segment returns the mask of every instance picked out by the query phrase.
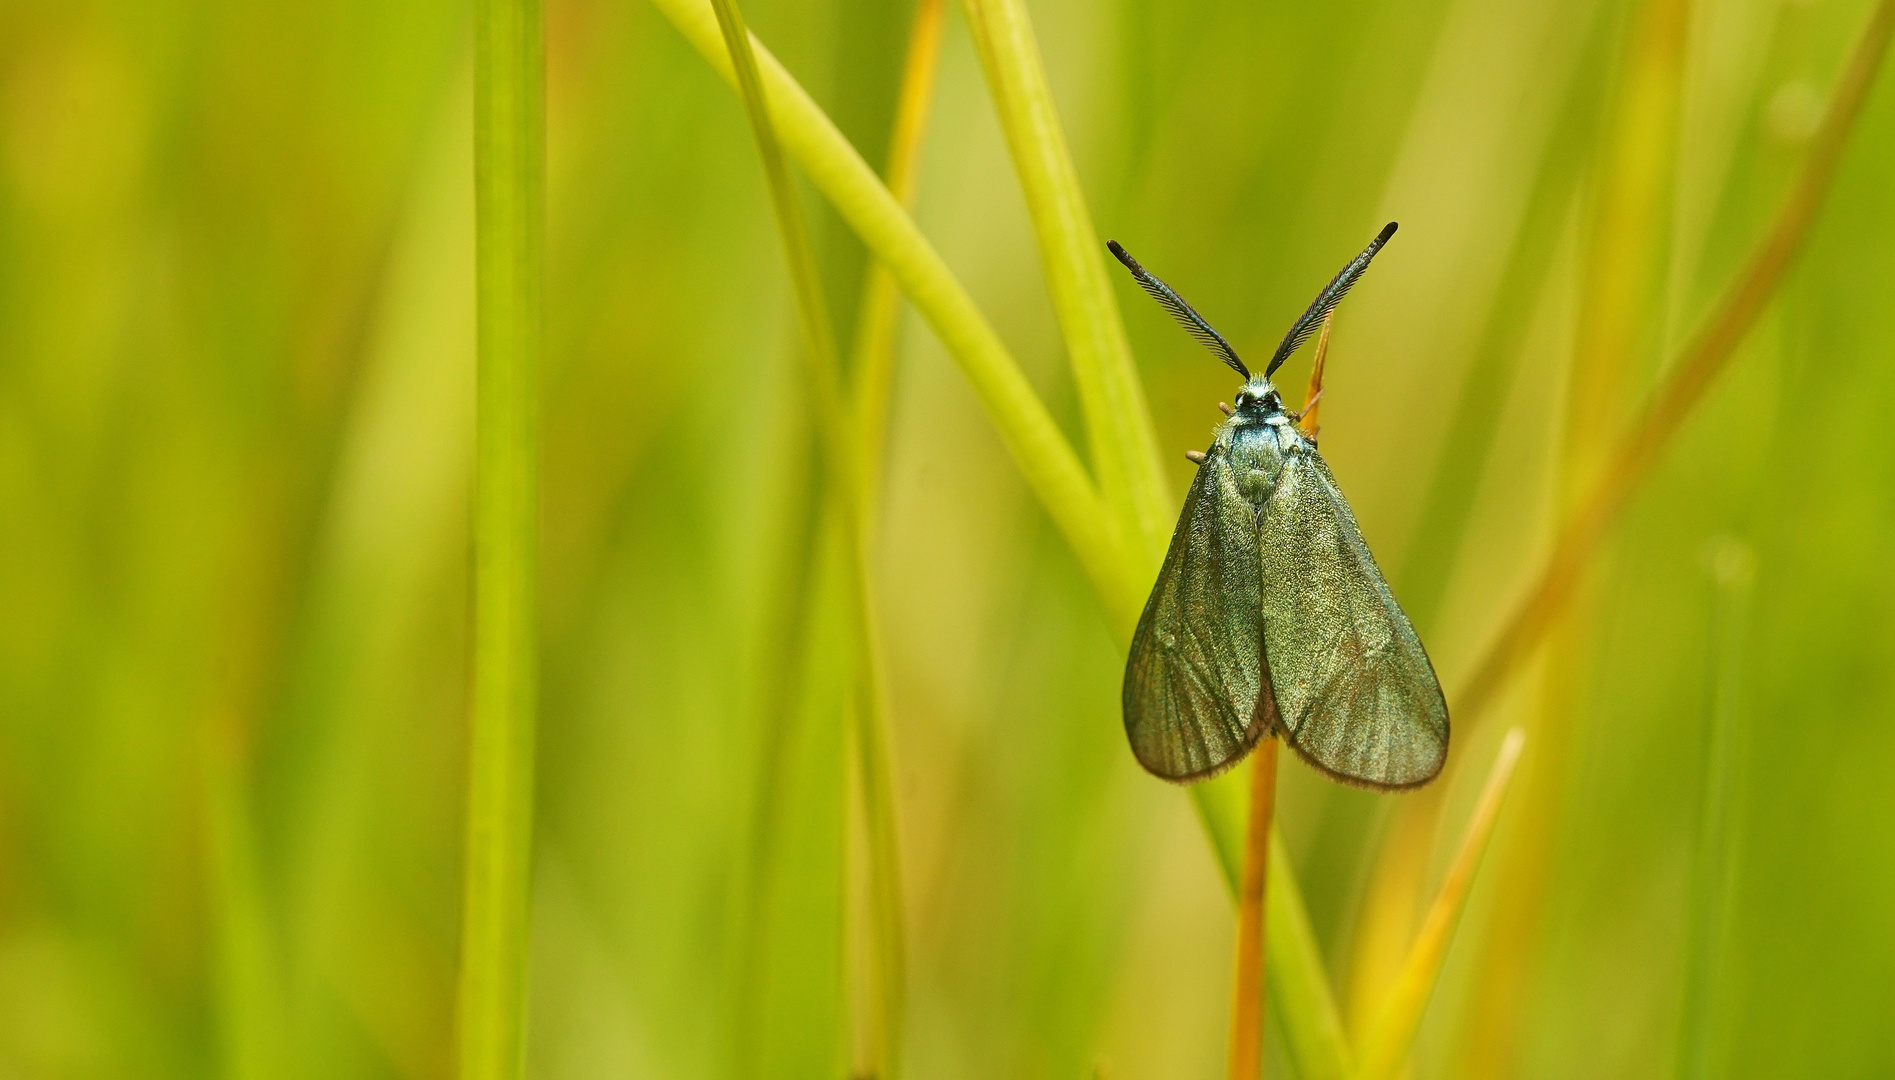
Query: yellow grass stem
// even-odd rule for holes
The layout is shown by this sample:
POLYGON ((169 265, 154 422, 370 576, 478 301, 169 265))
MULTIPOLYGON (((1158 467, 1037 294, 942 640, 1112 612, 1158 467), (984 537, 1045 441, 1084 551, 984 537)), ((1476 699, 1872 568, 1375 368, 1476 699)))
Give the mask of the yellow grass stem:
MULTIPOLYGON (((863 459, 863 491, 871 494, 879 490, 886 445, 900 297, 897 282, 885 266, 872 258, 865 277, 852 352, 856 416, 863 459)), ((888 189, 904 208, 912 212, 920 150, 935 87, 946 0, 918 0, 899 90, 885 179, 888 189)))
POLYGON ((523 1070, 537 686, 538 375, 543 338, 544 106, 543 18, 538 0, 480 0, 475 9, 475 164, 477 339, 476 474, 473 667, 458 1019, 459 1074, 462 1080, 515 1080, 523 1070))
POLYGON ((1389 1080, 1397 1075, 1407 1057, 1438 978, 1457 924, 1466 905, 1474 875, 1485 851, 1526 739, 1524 730, 1516 727, 1506 734, 1453 861, 1424 922, 1388 994, 1381 1015, 1363 1041, 1357 1080, 1389 1080))
POLYGON ((1101 493, 1115 515, 1128 549, 1142 556, 1141 570, 1156 571, 1176 517, 1159 457, 1155 432, 1104 262, 1103 246, 1093 227, 1023 0, 965 0, 965 10, 1036 233, 1042 268, 1068 352, 1075 385, 1086 424, 1092 468, 1101 493))

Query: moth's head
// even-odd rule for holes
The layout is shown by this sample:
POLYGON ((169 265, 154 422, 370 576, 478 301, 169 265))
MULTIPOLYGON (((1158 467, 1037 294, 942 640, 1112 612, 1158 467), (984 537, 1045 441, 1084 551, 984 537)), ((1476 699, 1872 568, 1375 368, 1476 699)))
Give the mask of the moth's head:
POLYGON ((1236 411, 1240 414, 1262 417, 1282 412, 1282 401, 1277 390, 1267 377, 1256 374, 1238 393, 1235 400, 1236 411))

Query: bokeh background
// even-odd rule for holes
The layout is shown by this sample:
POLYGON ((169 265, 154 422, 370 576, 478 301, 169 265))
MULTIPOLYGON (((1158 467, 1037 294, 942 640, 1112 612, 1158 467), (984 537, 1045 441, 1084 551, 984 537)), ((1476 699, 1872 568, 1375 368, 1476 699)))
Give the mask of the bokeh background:
MULTIPOLYGON (((291 4, 15 0, 0 7, 0 1077, 447 1077, 451 1062, 467 667, 473 296, 467 12, 452 2, 291 4)), ((1322 445, 1452 694, 1539 563, 1576 467, 1572 432, 1622 428, 1763 230, 1793 175, 1869 6, 1866 0, 1343 0, 1333 3, 1036 0, 1030 7, 1096 223, 1182 290, 1245 352, 1260 352, 1385 219, 1403 226, 1336 322, 1322 445)), ((539 1078, 841 1076, 850 1065, 849 782, 833 685, 782 676, 787 637, 821 652, 835 628, 785 625, 806 548, 813 447, 782 257, 742 105, 656 11, 635 0, 554 0, 549 6, 549 344, 544 386, 544 660, 528 1073, 539 1078), (764 754, 781 754, 769 886, 753 901, 764 754)), ((1807 250, 1723 379, 1635 499, 1555 648, 1480 725, 1458 729, 1438 836, 1404 850, 1431 892, 1507 720, 1534 740, 1421 1034, 1415 1076, 1656 1077, 1679 1071, 1680 1031, 1696 1023, 1719 1076, 1895 1075, 1895 304, 1895 85, 1874 89, 1807 250), (1732 733, 1728 827, 1708 845, 1700 823, 1710 729, 1732 733), (1706 1008, 1683 1004, 1692 935, 1708 943, 1706 1008), (1729 852, 1708 904, 1691 883, 1706 849, 1729 852)), ((892 697, 910 976, 910 1076, 1211 1078, 1222 1068, 1233 916, 1189 799, 1135 768, 1117 717, 1120 659, 1098 605, 943 349, 905 317, 875 564, 892 697)), ((950 9, 916 215, 1074 434, 1077 414, 1022 200, 962 17, 950 9)), ((1369 902, 1388 864, 1392 799, 1338 787, 1287 761, 1280 815, 1347 1019, 1360 1025, 1419 910, 1369 902)), ((752 0, 747 17, 873 163, 884 156, 911 8, 882 0, 752 0)), ((1116 281, 1179 498, 1233 378, 1122 281, 1116 281)), ((865 262, 848 231, 814 198, 831 298, 846 328, 865 262)))

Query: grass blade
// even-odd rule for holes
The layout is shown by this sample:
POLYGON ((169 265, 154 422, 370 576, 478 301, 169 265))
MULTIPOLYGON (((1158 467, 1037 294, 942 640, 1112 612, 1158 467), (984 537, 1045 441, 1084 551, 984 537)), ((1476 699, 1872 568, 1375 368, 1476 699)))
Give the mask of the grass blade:
MULTIPOLYGON (((1279 1022, 1290 1058, 1301 1080, 1342 1080, 1353 1071, 1353 1061, 1314 930, 1279 828, 1272 824, 1267 875, 1271 885, 1265 896, 1265 944, 1269 1007, 1279 1022)), ((1196 810, 1205 824, 1224 877, 1235 897, 1242 868, 1246 819, 1246 795, 1252 763, 1190 788, 1196 810)))
MULTIPOLYGON (((893 275, 878 261, 871 261, 863 287, 852 354, 856 416, 863 459, 862 491, 870 494, 879 490, 886 440, 900 295, 893 275)), ((889 191, 906 210, 912 209, 922 137, 932 102, 943 27, 945 0, 918 0, 898 97, 885 178, 889 191)))
POLYGON ((461 967, 458 1003, 459 1075, 465 1080, 513 1080, 523 1070, 537 680, 538 378, 543 333, 544 121, 543 15, 538 0, 480 0, 475 11, 475 124, 477 399, 473 678, 461 967))
POLYGON ((1697 1080, 1719 1074, 1716 1013, 1720 950, 1726 929, 1734 865, 1733 799, 1740 787, 1734 775, 1742 733, 1739 727, 1743 685, 1743 647, 1750 597, 1756 573, 1754 552, 1738 541, 1726 538, 1713 550, 1711 567, 1716 591, 1713 621, 1711 706, 1705 732, 1699 818, 1691 881, 1677 1067, 1679 1080, 1697 1080))
MULTIPOLYGON (((1098 496, 1079 459, 1015 361, 962 286, 899 203, 805 91, 752 35, 751 44, 781 145, 796 160, 902 288, 967 376, 1028 484, 1068 543, 1106 606, 1109 619, 1125 641, 1143 603, 1143 583, 1134 581, 1115 531, 1098 528, 1105 516, 1098 496)), ((656 6, 728 82, 736 83, 729 55, 708 0, 652 0, 656 6)))
POLYGON ((230 1080, 262 1080, 283 1075, 291 1061, 280 958, 259 864, 259 850, 241 762, 238 734, 222 722, 203 738, 204 830, 215 957, 214 1006, 224 1076, 230 1080))
POLYGON ((1164 551, 1173 520, 1173 508, 1161 468, 1154 429, 1095 232, 1052 98, 1034 33, 1022 0, 965 0, 965 10, 1036 233, 1043 271, 1069 354, 1075 385, 1087 425, 1091 462, 1102 494, 1117 516, 1129 547, 1155 568, 1164 551))
POLYGON ((1506 401, 1523 361, 1523 343, 1571 215, 1574 193, 1584 174, 1584 165, 1594 146, 1604 80, 1600 75, 1611 36, 1596 25, 1558 117, 1549 135, 1485 325, 1464 379, 1397 581, 1405 610, 1424 635, 1435 627, 1470 525, 1474 504, 1502 422, 1506 401))
MULTIPOLYGON (((967 294, 898 203, 803 89, 751 34, 750 42, 782 147, 792 154, 894 277, 962 367, 1033 490, 1088 575, 1123 646, 1144 600, 1148 579, 1132 565, 1120 541, 1097 526, 1104 519, 1100 501, 1077 458, 1015 363, 967 294)), ((1339 1076, 1347 1074, 1339 1015, 1290 864, 1273 856, 1270 875, 1284 887, 1272 890, 1267 913, 1273 995, 1304 995, 1280 1011, 1311 1025, 1289 1041, 1312 1054, 1305 1076, 1339 1076)), ((702 0, 652 0, 727 81, 736 79, 713 12, 702 0)), ((1218 854, 1228 888, 1236 889, 1239 840, 1229 839, 1216 794, 1196 784, 1193 800, 1218 854)))
POLYGON ((1273 829, 1279 743, 1269 735, 1251 756, 1251 781, 1244 866, 1238 893, 1238 927, 1236 937, 1236 973, 1228 1059, 1228 1080, 1259 1080, 1262 1074, 1264 999, 1263 971, 1266 954, 1264 929, 1269 845, 1273 829))
POLYGON ((1711 385, 1717 380, 1770 300, 1809 233, 1831 185, 1864 100, 1885 55, 1895 23, 1895 0, 1883 0, 1875 9, 1841 77, 1798 180, 1785 199, 1772 226, 1661 387, 1629 432, 1617 441, 1600 475, 1559 533, 1553 551, 1534 586, 1513 611, 1456 698, 1458 719, 1464 725, 1475 721, 1542 640, 1571 597, 1582 573, 1624 506, 1711 385))
POLYGON ((877 1076, 893 1079, 900 1071, 905 990, 905 956, 897 838, 884 693, 876 646, 873 593, 863 553, 866 516, 862 464, 855 424, 843 386, 841 368, 809 229, 783 156, 749 35, 735 0, 714 0, 715 14, 762 157, 790 269, 805 340, 805 356, 816 405, 816 419, 828 469, 831 511, 840 526, 844 571, 854 623, 855 672, 852 713, 870 845, 871 918, 876 946, 878 1019, 871 1040, 877 1076))
POLYGON ((1396 1076, 1408 1055, 1469 894, 1474 875, 1482 858, 1525 741, 1525 731, 1516 727, 1506 734, 1465 832, 1460 847, 1397 978, 1378 1021, 1364 1042, 1358 1080, 1382 1080, 1396 1076))

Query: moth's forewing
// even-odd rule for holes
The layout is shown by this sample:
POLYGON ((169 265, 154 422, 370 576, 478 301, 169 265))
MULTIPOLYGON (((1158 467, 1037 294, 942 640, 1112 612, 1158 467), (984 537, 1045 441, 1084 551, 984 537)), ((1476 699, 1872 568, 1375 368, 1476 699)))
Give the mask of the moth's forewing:
POLYGON ((1133 638, 1123 690, 1124 720, 1129 741, 1139 762, 1152 773, 1175 782, 1204 778, 1241 759, 1275 723, 1274 697, 1268 690, 1259 599, 1260 573, 1256 513, 1237 490, 1232 468, 1219 447, 1199 468, 1162 568, 1133 638))
POLYGON ((1309 762, 1337 779, 1380 789, 1412 787, 1432 779, 1443 766, 1449 739, 1448 713, 1435 673, 1414 629, 1387 586, 1332 475, 1313 449, 1288 455, 1259 517, 1260 598, 1270 675, 1286 741, 1309 762))

